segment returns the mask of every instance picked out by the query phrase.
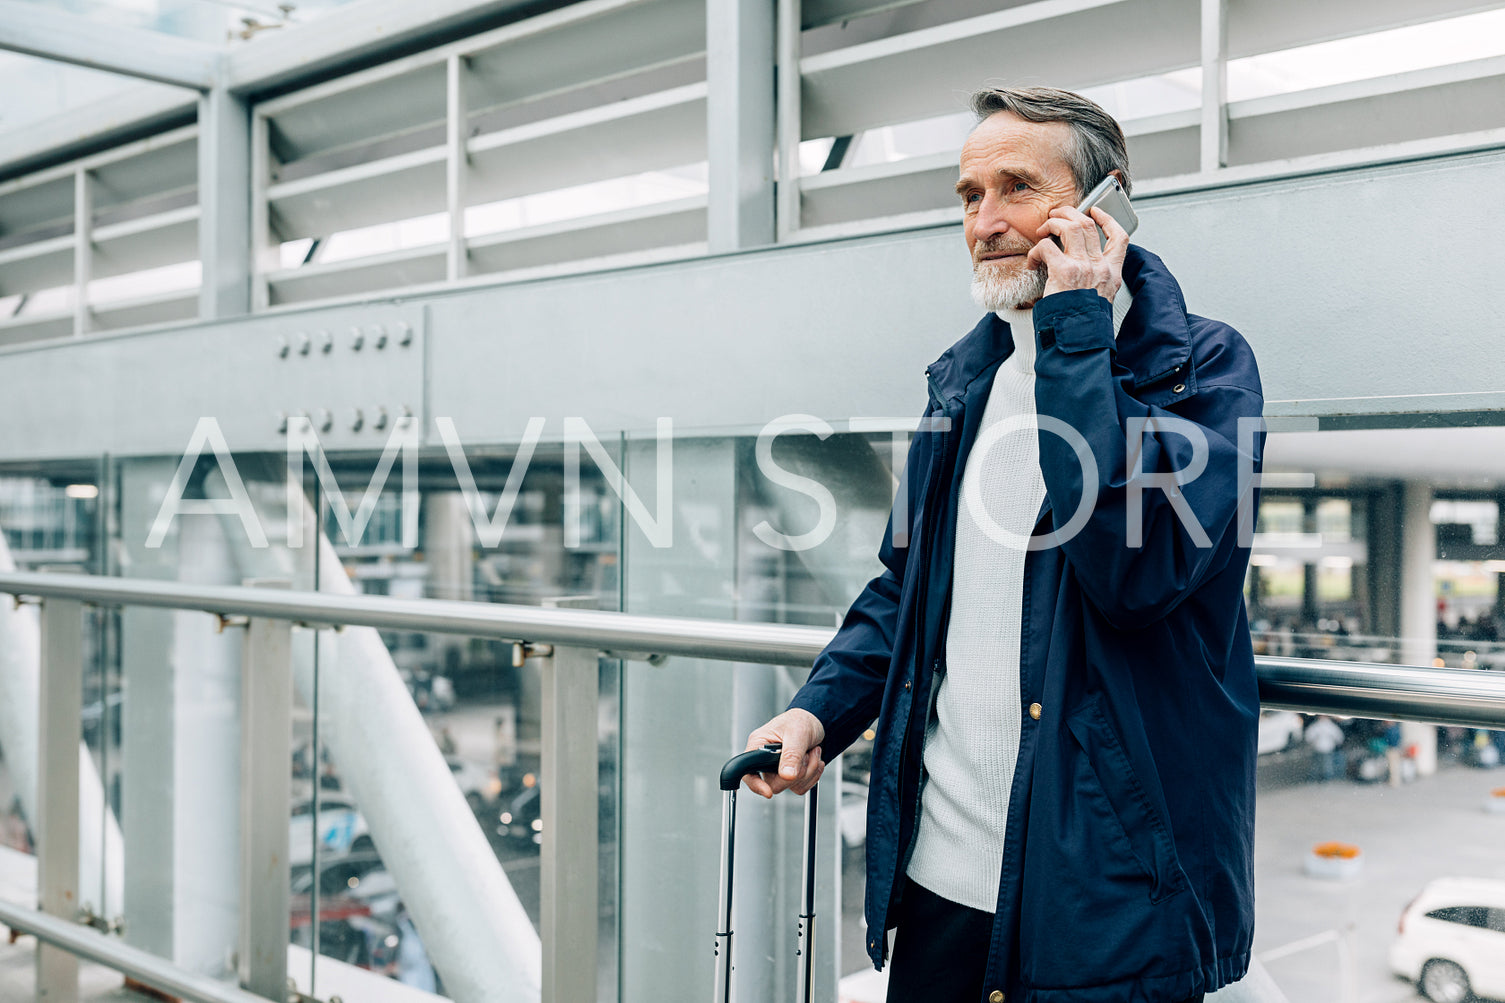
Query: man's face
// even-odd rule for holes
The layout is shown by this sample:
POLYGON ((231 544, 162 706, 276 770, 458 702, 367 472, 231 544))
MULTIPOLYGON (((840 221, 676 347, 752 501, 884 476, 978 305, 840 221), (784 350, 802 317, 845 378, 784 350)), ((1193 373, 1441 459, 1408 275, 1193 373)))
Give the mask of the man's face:
POLYGON ((1071 141, 1070 127, 1063 122, 1033 123, 1006 112, 998 112, 979 124, 968 138, 962 150, 957 191, 964 205, 964 232, 973 263, 973 295, 979 306, 991 310, 1030 305, 1042 296, 1046 279, 1045 269, 1033 269, 1025 258, 1036 242, 1035 234, 1053 208, 1075 204, 1079 195, 1064 153, 1071 141))

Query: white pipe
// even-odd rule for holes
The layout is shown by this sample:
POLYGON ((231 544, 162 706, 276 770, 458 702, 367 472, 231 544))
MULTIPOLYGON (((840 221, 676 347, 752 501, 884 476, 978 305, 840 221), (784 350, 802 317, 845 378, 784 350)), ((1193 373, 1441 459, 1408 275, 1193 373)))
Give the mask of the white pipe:
MULTIPOLYGON (((336 635, 321 631, 319 700, 323 738, 362 814, 451 998, 458 1003, 534 1003, 541 997, 541 942, 412 700, 380 635, 374 628, 348 627, 336 635)), ((244 578, 287 578, 300 585, 309 579, 296 574, 295 563, 312 559, 285 546, 286 507, 263 496, 257 498, 257 512, 272 545, 262 548, 252 547, 237 516, 225 516, 225 528, 244 578)), ((344 595, 356 593, 328 539, 320 536, 320 591, 344 595)), ((293 638, 293 678, 301 698, 311 705, 313 693, 313 647, 305 636, 293 638)), ((306 505, 304 540, 315 539, 311 505, 306 505)))
MULTIPOLYGON (((35 607, 25 606, 18 609, 8 599, 0 604, 0 748, 24 813, 34 832, 37 815, 38 775, 40 636, 35 607)), ((88 748, 81 746, 79 787, 80 793, 80 852, 79 902, 93 906, 98 913, 112 918, 123 913, 123 847, 119 823, 106 806, 102 785, 88 748), (101 903, 101 830, 107 847, 103 856, 108 883, 101 903)), ((17 571, 5 537, 0 532, 0 573, 17 571)), ((109 715, 101 716, 101 740, 108 740, 109 715)))

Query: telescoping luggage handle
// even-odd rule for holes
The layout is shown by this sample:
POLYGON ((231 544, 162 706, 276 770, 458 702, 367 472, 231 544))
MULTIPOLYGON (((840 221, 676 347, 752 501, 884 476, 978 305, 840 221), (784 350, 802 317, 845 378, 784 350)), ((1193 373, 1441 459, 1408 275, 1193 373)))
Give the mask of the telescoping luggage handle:
MULTIPOLYGON (((753 773, 777 771, 782 745, 774 742, 731 758, 720 771, 720 785, 723 795, 721 858, 721 876, 718 931, 716 935, 716 972, 715 1003, 729 1003, 731 991, 732 957, 732 893, 736 795, 743 777, 753 773)), ((802 871, 802 901, 797 930, 797 954, 800 958, 797 1003, 809 1003, 813 998, 813 950, 817 784, 805 794, 804 817, 804 855, 802 871)))

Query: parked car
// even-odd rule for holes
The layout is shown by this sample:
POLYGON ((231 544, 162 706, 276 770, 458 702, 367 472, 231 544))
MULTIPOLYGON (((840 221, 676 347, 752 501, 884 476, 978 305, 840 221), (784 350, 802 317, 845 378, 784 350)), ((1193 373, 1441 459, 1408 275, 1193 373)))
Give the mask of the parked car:
MULTIPOLYGON (((321 853, 332 857, 343 856, 351 852, 372 849, 373 845, 365 819, 350 799, 337 795, 329 795, 319 798, 318 829, 321 853)), ((312 857, 311 847, 313 804, 312 798, 294 803, 291 811, 289 864, 293 867, 310 864, 312 857)))
MULTIPOLYGON (((321 896, 340 895, 350 895, 360 886, 369 873, 386 870, 378 853, 373 849, 364 849, 331 859, 321 859, 319 871, 319 891, 321 896)), ((290 890, 294 896, 309 896, 313 883, 312 864, 304 863, 290 868, 290 890)))
POLYGON ((1390 966, 1395 973, 1416 983, 1420 991, 1435 1003, 1462 1003, 1473 998, 1505 999, 1505 880, 1480 878, 1451 877, 1431 881, 1401 914, 1398 935, 1389 952, 1390 966))
MULTIPOLYGON (((499 823, 494 832, 506 841, 525 847, 542 844, 543 823, 541 818, 540 787, 536 782, 529 783, 525 781, 524 788, 507 801, 498 816, 499 823)), ((529 773, 528 778, 532 779, 533 775, 529 773)))
POLYGON ((444 756, 451 772, 473 812, 480 814, 487 806, 494 804, 501 792, 501 783, 495 770, 487 768, 479 764, 452 754, 444 756))
POLYGON ((1297 713, 1286 711, 1261 711, 1258 723, 1257 753, 1261 755, 1285 750, 1294 747, 1302 741, 1304 730, 1304 719, 1297 713))

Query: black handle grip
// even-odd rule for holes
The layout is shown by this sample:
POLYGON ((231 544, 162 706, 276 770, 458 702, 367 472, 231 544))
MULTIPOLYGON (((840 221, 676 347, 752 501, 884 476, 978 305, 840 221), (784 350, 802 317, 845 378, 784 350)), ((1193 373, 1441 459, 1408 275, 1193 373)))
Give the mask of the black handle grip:
POLYGON ((755 773, 776 771, 780 761, 780 755, 782 747, 780 743, 769 743, 758 749, 745 752, 730 759, 723 767, 720 774, 720 790, 725 791, 736 790, 744 776, 755 773))

